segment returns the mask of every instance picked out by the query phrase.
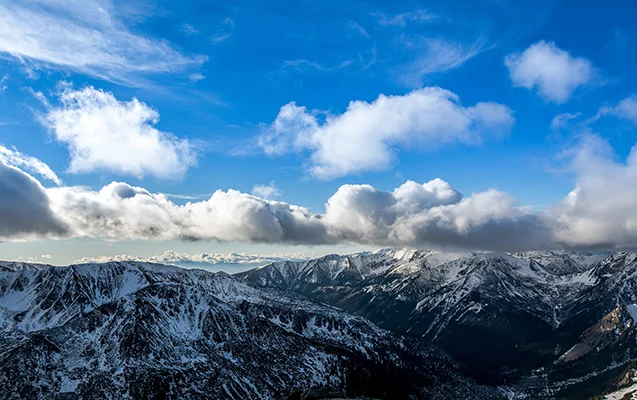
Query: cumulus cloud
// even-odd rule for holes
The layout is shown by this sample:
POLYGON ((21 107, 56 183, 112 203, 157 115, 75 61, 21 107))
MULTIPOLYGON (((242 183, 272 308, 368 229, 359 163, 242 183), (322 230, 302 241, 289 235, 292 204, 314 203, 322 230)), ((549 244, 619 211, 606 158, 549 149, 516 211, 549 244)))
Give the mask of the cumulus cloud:
POLYGON ((279 198, 282 194, 280 190, 276 186, 274 181, 271 181, 269 185, 255 185, 252 190, 252 194, 258 197, 269 199, 279 198))
POLYGON ((60 94, 59 105, 50 107, 41 119, 42 123, 53 133, 54 138, 68 146, 71 158, 68 172, 79 173, 98 171, 108 171, 136 176, 140 178, 148 174, 163 178, 180 178, 185 174, 188 168, 196 163, 196 152, 192 143, 185 139, 179 139, 170 133, 161 131, 154 126, 159 120, 159 112, 133 97, 132 101, 120 101, 111 93, 88 86, 77 91, 67 87, 60 94))
POLYGON ((28 0, 26 1, 11 1, 0 3, 0 52, 13 57, 36 68, 47 67, 69 69, 116 82, 134 84, 138 82, 136 74, 176 72, 201 65, 207 58, 203 56, 186 56, 174 48, 166 41, 153 39, 131 32, 124 21, 132 15, 122 15, 123 10, 131 11, 132 7, 122 7, 118 2, 90 0, 86 1, 28 0))
MULTIPOLYGON (((390 192, 367 185, 343 185, 327 200, 324 213, 312 213, 304 207, 267 199, 233 190, 215 192, 208 199, 179 205, 172 202, 167 196, 121 182, 114 182, 98 190, 79 187, 57 186, 45 188, 32 176, 0 160, 0 236, 4 240, 18 240, 41 237, 69 238, 76 237, 92 237, 110 240, 149 239, 166 240, 204 240, 299 244, 362 244, 514 251, 553 248, 634 248, 637 241, 637 147, 633 148, 626 160, 618 160, 609 144, 597 136, 589 134, 569 154, 571 167, 577 178, 577 187, 564 199, 543 212, 519 205, 510 195, 496 190, 488 190, 463 196, 447 182, 437 179, 421 184, 410 180, 390 192)), ((170 253, 151 259, 160 262, 191 262, 212 263, 223 258, 212 255, 188 256, 170 253)), ((250 262, 249 257, 235 259, 250 262)))
POLYGON ((36 158, 31 156, 25 155, 15 149, 10 149, 4 146, 0 145, 0 161, 6 164, 20 168, 24 168, 45 178, 52 181, 57 185, 61 185, 62 181, 57 175, 47 164, 36 158))
POLYGON ((188 265, 208 264, 212 265, 223 264, 259 264, 263 265, 278 261, 299 260, 304 260, 309 258, 307 255, 298 253, 291 253, 263 255, 242 253, 229 253, 225 254, 215 253, 202 253, 196 254, 180 253, 172 251, 166 251, 162 254, 148 257, 144 257, 128 255, 102 256, 96 257, 86 257, 76 260, 75 263, 100 263, 114 261, 134 261, 151 262, 165 264, 188 265))
POLYGON ((309 152, 308 168, 311 174, 323 180, 367 171, 388 169, 395 160, 397 149, 408 147, 429 148, 456 142, 471 144, 480 143, 485 136, 508 133, 514 123, 513 112, 507 107, 498 103, 482 102, 470 107, 461 106, 458 95, 435 86, 412 91, 404 96, 390 96, 380 95, 374 102, 352 101, 345 112, 339 115, 326 114, 322 121, 318 111, 311 111, 293 102, 283 106, 274 122, 267 128, 258 141, 267 154, 282 154, 288 151, 309 152), (365 151, 360 151, 360 144, 365 142, 365 151))
POLYGON ((510 77, 515 86, 522 87, 530 90, 535 89, 545 99, 559 104, 568 101, 576 90, 590 82, 594 78, 595 69, 588 59, 573 56, 568 52, 557 47, 554 42, 539 41, 531 46, 521 53, 513 53, 506 56, 505 64, 509 71, 510 77))
POLYGON ((546 245, 547 232, 542 216, 527 208, 519 207, 509 195, 493 190, 474 194, 466 199, 446 182, 438 179, 422 185, 409 181, 390 193, 378 190, 368 185, 344 185, 327 201, 325 223, 331 228, 330 233, 343 239, 355 242, 418 246, 439 246, 498 249, 541 248, 546 245))
POLYGON ((233 190, 215 192, 209 199, 197 202, 190 202, 180 206, 170 201, 166 195, 150 193, 145 189, 114 181, 97 192, 79 187, 65 187, 47 189, 53 208, 60 218, 73 228, 73 235, 83 237, 99 237, 116 240, 125 239, 167 239, 234 241, 281 243, 326 243, 329 239, 319 216, 310 214, 308 210, 302 207, 260 198, 233 190))
POLYGON ((50 207, 47 194, 42 186, 35 178, 15 167, 8 165, 0 156, 0 239, 25 239, 39 237, 60 236, 66 234, 66 226, 55 216, 50 207))
POLYGON ((554 230, 558 241, 574 247, 603 247, 634 248, 637 241, 637 161, 637 146, 633 148, 625 161, 618 160, 613 150, 606 141, 597 136, 590 134, 583 138, 579 145, 571 151, 572 166, 578 177, 576 188, 562 201, 551 209, 551 215, 556 224, 554 230))

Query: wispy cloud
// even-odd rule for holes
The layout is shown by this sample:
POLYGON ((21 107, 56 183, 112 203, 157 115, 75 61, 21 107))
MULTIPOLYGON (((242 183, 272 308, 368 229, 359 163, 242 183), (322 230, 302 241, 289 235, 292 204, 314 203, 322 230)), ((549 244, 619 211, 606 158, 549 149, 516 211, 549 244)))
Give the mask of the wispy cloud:
POLYGON ((61 185, 62 181, 52 169, 45 163, 34 157, 23 154, 14 148, 10 149, 0 144, 0 162, 12 166, 24 169, 30 172, 35 173, 53 182, 57 185, 61 185))
POLYGON ((0 77, 0 93, 4 92, 8 87, 7 82, 9 77, 8 75, 4 75, 1 79, 0 77))
POLYGON ((347 25, 348 29, 358 34, 367 38, 370 38, 370 36, 366 29, 361 26, 358 22, 351 20, 349 20, 347 25))
POLYGON ((309 68, 317 71, 324 72, 332 72, 340 70, 345 68, 353 64, 355 62, 352 60, 346 60, 336 64, 332 65, 327 65, 317 62, 311 61, 304 59, 296 59, 294 60, 287 60, 283 62, 282 66, 282 70, 290 70, 303 71, 309 68))
POLYGON ((425 77, 432 74, 441 73, 458 68, 472 58, 484 51, 486 42, 485 38, 480 38, 474 42, 468 45, 440 38, 421 38, 414 41, 410 41, 408 48, 418 54, 414 60, 399 68, 398 67, 399 80, 409 87, 420 87, 424 82, 425 77))
POLYGON ((183 23, 181 26, 181 32, 186 36, 190 36, 195 35, 199 33, 199 29, 192 25, 187 23, 183 23))
POLYGON ((221 23, 214 33, 209 36, 209 39, 214 43, 220 43, 226 40, 231 37, 231 32, 234 27, 235 22, 232 18, 226 17, 221 23))
POLYGON ((208 58, 198 55, 188 56, 183 54, 164 40, 160 40, 134 33, 126 25, 124 16, 117 14, 122 8, 110 1, 78 1, 62 2, 54 0, 43 0, 36 2, 5 2, 0 5, 0 52, 17 60, 34 69, 47 68, 66 69, 76 71, 118 83, 134 85, 140 84, 140 75, 156 73, 171 73, 180 72, 200 65, 208 58))
POLYGON ((431 21, 437 18, 437 15, 422 9, 417 9, 413 11, 392 15, 388 15, 378 12, 373 14, 378 17, 378 23, 383 26, 405 27, 408 23, 422 23, 431 21))

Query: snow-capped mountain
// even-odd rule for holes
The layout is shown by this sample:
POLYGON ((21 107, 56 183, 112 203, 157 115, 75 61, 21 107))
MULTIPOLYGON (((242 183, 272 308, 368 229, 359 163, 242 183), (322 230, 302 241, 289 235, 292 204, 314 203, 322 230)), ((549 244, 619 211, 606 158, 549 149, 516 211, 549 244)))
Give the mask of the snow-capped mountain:
POLYGON ((75 265, 64 267, 0 262, 0 383, 2 399, 124 399, 129 398, 234 399, 315 398, 358 396, 385 398, 426 398, 445 399, 468 398, 502 398, 502 390, 478 386, 464 375, 463 370, 438 350, 424 345, 422 340, 404 339, 377 327, 363 318, 279 290, 255 288, 228 275, 138 262, 75 265))
MULTIPOLYGON (((527 392, 539 394, 528 381, 545 388, 547 380, 556 386, 550 394, 569 393, 568 388, 576 383, 595 387, 588 393, 600 394, 611 388, 610 379, 603 380, 599 376, 604 373, 617 378, 608 368, 627 368, 637 357, 637 343, 633 339, 623 342, 622 353, 609 350, 606 358, 585 357, 576 362, 565 353, 582 341, 586 342, 586 331, 597 325, 619 305, 621 310, 629 310, 637 300, 637 254, 631 253, 549 251, 518 253, 449 253, 403 249, 361 253, 344 256, 328 256, 310 261, 274 263, 235 275, 240 279, 262 287, 274 287, 291 291, 364 317, 386 329, 432 341, 469 366, 477 378, 489 383, 501 383, 522 380, 527 392), (537 373, 545 380, 524 379, 537 373), (600 379, 607 383, 594 386, 593 382, 600 379)), ((627 320, 633 321, 625 311, 627 320)))

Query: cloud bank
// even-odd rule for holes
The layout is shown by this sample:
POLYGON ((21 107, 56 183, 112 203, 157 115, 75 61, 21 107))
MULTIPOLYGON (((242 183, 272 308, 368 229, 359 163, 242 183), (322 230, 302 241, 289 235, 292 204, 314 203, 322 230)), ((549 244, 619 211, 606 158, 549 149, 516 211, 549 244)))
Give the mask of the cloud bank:
MULTIPOLYGON (((73 186, 57 186, 45 188, 32 176, 0 160, 0 218, 3 222, 0 232, 1 240, 20 240, 45 237, 50 238, 92 237, 113 240, 145 239, 168 240, 203 240, 293 244, 364 244, 510 251, 555 248, 635 248, 637 241, 637 190, 634 184, 637 180, 637 146, 624 161, 618 160, 611 147, 599 137, 588 134, 570 153, 571 167, 577 178, 576 188, 557 204, 541 211, 519 205, 510 195, 494 189, 463 196, 446 181, 437 179, 421 184, 409 180, 392 191, 385 191, 369 185, 342 185, 326 202, 324 213, 313 213, 301 206, 263 198, 233 190, 215 192, 208 199, 179 205, 172 202, 167 196, 121 182, 114 182, 98 190, 73 186)), ((170 262, 168 257, 157 261, 170 262)))
POLYGON ((189 265, 245 264, 258 264, 263 265, 278 261, 301 260, 309 259, 306 254, 291 253, 263 255, 254 254, 238 253, 218 254, 220 253, 202 253, 196 254, 180 253, 172 251, 165 251, 163 254, 149 257, 143 257, 128 255, 123 255, 92 257, 86 257, 73 261, 76 263, 100 263, 114 261, 135 261, 159 263, 164 264, 189 265))
POLYGON ((512 53, 505 57, 505 64, 509 71, 510 77, 515 86, 537 91, 540 96, 547 100, 560 104, 568 101, 576 90, 590 82, 594 78, 595 69, 589 60, 581 57, 574 57, 566 51, 559 48, 553 42, 539 41, 531 46, 521 53, 512 53))
POLYGON ((438 87, 428 87, 414 91, 402 96, 390 96, 380 95, 374 102, 352 101, 345 112, 337 115, 327 114, 321 120, 319 111, 311 111, 293 102, 284 105, 273 123, 266 128, 258 141, 266 154, 278 155, 293 151, 309 155, 307 166, 311 174, 322 179, 329 179, 362 172, 388 169, 394 163, 396 151, 409 147, 424 149, 455 143, 478 144, 487 136, 508 134, 514 122, 513 113, 507 106, 489 102, 481 102, 469 107, 461 106, 458 95, 438 87), (361 143, 365 143, 365 151, 360 151, 361 143))
POLYGON ((20 240, 44 237, 58 237, 70 234, 65 224, 60 221, 50 207, 50 200, 45 190, 39 182, 30 175, 15 167, 8 165, 0 156, 0 222, 0 238, 10 238, 20 240))

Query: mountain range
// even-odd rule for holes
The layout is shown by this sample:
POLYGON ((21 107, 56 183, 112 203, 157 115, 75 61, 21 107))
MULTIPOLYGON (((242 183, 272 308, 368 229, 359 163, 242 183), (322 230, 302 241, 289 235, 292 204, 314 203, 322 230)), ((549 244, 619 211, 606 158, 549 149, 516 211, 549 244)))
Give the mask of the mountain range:
POLYGON ((270 399, 370 398, 389 399, 566 399, 629 398, 637 389, 637 252, 586 252, 458 253, 408 249, 387 249, 346 255, 330 255, 311 260, 276 262, 233 275, 140 262, 91 263, 62 267, 14 262, 0 262, 0 388, 0 399, 101 399, 105 398, 270 399))

